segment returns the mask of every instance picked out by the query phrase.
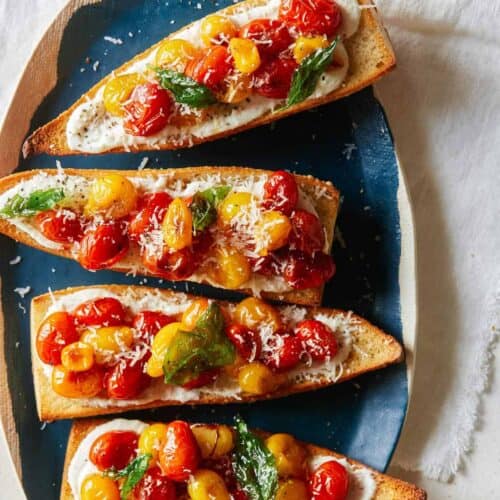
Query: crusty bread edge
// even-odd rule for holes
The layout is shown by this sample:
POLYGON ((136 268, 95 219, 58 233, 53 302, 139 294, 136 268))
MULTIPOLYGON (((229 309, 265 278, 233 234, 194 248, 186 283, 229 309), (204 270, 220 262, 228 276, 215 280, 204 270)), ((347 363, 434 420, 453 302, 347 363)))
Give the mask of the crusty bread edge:
MULTIPOLYGON (((190 167, 163 169, 146 169, 138 171, 103 170, 85 169, 65 169, 64 172, 69 175, 76 175, 91 178, 102 174, 115 172, 128 177, 169 176, 172 180, 181 179, 187 181, 195 179, 201 175, 220 175, 223 179, 232 176, 242 177, 255 175, 270 174, 271 171, 246 167, 228 166, 203 166, 199 167, 190 167)), ((322 223, 326 230, 326 240, 328 244, 328 251, 331 251, 334 234, 334 229, 340 201, 340 196, 338 191, 330 182, 317 179, 310 176, 295 174, 299 187, 307 193, 314 204, 322 223), (315 190, 319 188, 325 190, 325 195, 318 199, 315 195, 315 190)), ((319 305, 322 297, 323 287, 311 289, 297 290, 283 293, 263 292, 262 297, 272 300, 276 300, 305 305, 319 305)), ((7 219, 0 217, 0 232, 23 244, 63 257, 73 259, 70 251, 65 249, 50 249, 41 245, 27 234, 19 229, 7 219)), ((8 190, 18 183, 41 173, 56 175, 58 171, 54 169, 41 169, 21 172, 0 178, 0 194, 8 190)), ((112 270, 125 273, 132 272, 130 268, 116 266, 112 270)), ((144 268, 140 275, 152 276, 144 268)), ((251 290, 237 290, 242 293, 251 294, 251 290)))
MULTIPOLYGON (((361 13, 360 25, 357 32, 349 39, 345 41, 352 67, 356 65, 356 56, 351 49, 354 45, 368 36, 373 37, 379 51, 383 53, 383 58, 369 74, 362 74, 363 69, 358 74, 349 72, 344 82, 339 88, 320 98, 309 99, 285 109, 271 113, 255 119, 239 127, 203 138, 191 136, 183 140, 167 141, 155 149, 161 150, 178 149, 218 139, 278 120, 305 110, 313 108, 352 94, 370 85, 394 68, 396 64, 396 58, 388 36, 376 9, 370 0, 358 0, 359 4, 370 8, 364 8, 361 13)), ((42 153, 57 155, 67 155, 82 154, 81 151, 72 150, 68 147, 66 139, 66 125, 73 111, 88 98, 92 98, 98 91, 112 77, 112 73, 102 79, 65 111, 48 123, 37 129, 26 139, 22 149, 25 158, 42 153)), ((146 56, 154 50, 167 38, 175 38, 177 32, 170 35, 134 57, 120 67, 115 69, 116 72, 124 71, 139 59, 146 56)), ((217 12, 230 14, 245 4, 249 8, 263 4, 267 0, 247 0, 230 6, 217 12)), ((136 145, 127 148, 119 147, 108 150, 102 153, 110 153, 130 151, 135 152, 151 149, 146 145, 136 145)))
MULTIPOLYGON (((376 483, 377 487, 373 500, 389 500, 393 499, 402 500, 426 500, 427 496, 426 492, 415 485, 387 475, 382 473, 359 462, 325 448, 307 443, 302 443, 307 449, 310 455, 328 455, 338 459, 345 459, 352 466, 365 468, 371 472, 376 483)), ((106 419, 88 419, 79 421, 73 423, 69 436, 66 453, 61 488, 61 500, 74 500, 68 480, 68 472, 71 461, 80 444, 89 433, 98 426, 106 422, 106 419)), ((272 434, 268 432, 256 431, 263 439, 272 434)))
POLYGON ((245 396, 238 398, 202 395, 199 400, 185 402, 160 400, 138 405, 114 406, 103 408, 90 407, 79 404, 78 400, 61 397, 54 393, 44 371, 43 365, 37 354, 35 341, 38 328, 52 302, 51 298, 93 288, 106 289, 117 295, 123 294, 131 290, 135 293, 157 292, 166 297, 172 297, 179 293, 171 290, 162 290, 140 286, 114 285, 96 285, 70 288, 35 297, 31 304, 31 343, 32 363, 37 409, 40 420, 49 421, 66 418, 74 418, 112 414, 133 410, 170 406, 194 404, 211 404, 246 403, 261 400, 274 399, 298 393, 315 390, 348 380, 366 373, 403 360, 403 349, 395 339, 357 315, 334 309, 314 308, 313 311, 329 314, 350 314, 360 327, 355 335, 354 342, 359 345, 366 341, 383 348, 380 359, 373 357, 367 360, 358 350, 352 349, 348 359, 344 363, 344 372, 336 382, 316 380, 285 387, 273 393, 261 396, 245 396))

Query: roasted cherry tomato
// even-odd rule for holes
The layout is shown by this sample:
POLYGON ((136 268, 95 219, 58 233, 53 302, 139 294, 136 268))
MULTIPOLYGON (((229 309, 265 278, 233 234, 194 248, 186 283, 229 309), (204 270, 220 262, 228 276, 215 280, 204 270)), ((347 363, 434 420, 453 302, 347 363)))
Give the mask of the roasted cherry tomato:
POLYGON ((159 450, 159 464, 163 474, 173 481, 186 481, 195 471, 198 467, 200 460, 200 451, 194 435, 189 425, 183 421, 173 421, 167 425, 166 436, 165 440, 159 450))
POLYGON ((67 244, 79 241, 83 233, 81 218, 73 211, 68 209, 61 209, 59 210, 46 210, 36 215, 35 222, 44 236, 50 240, 63 244, 67 244))
POLYGON ((261 19, 255 19, 244 25, 240 31, 240 36, 254 41, 258 48, 260 54, 264 57, 268 57, 275 56, 289 48, 294 41, 290 34, 287 26, 281 20, 261 19))
POLYGON ((241 357, 247 361, 251 362, 259 358, 260 356, 262 346, 260 337, 255 331, 250 329, 243 325, 237 324, 232 324, 226 328, 226 334, 236 348, 241 357))
POLYGON ((286 281, 292 288, 297 289, 315 288, 321 286, 331 278, 335 273, 335 264, 331 256, 318 251, 312 255, 296 250, 289 252, 285 262, 283 275, 286 281))
POLYGON ((177 320, 174 318, 158 311, 142 311, 135 316, 133 320, 133 327, 136 331, 139 339, 149 344, 150 344, 154 336, 161 328, 177 320))
POLYGON ((295 328, 295 334, 300 341, 302 346, 302 350, 306 352, 313 360, 321 361, 326 359, 334 357, 338 350, 338 345, 333 332, 326 325, 319 321, 312 319, 299 322, 295 328))
POLYGON ((264 200, 263 204, 265 208, 279 211, 286 215, 290 215, 296 206, 298 201, 298 188, 294 175, 286 171, 280 170, 273 173, 264 184, 264 200))
POLYGON ((299 250, 306 253, 311 254, 317 251, 322 251, 325 241, 325 234, 321 222, 317 216, 309 212, 302 210, 295 210, 292 214, 290 218, 292 226, 292 230, 289 236, 289 245, 291 249, 299 250))
POLYGON ((78 260, 82 266, 89 270, 96 270, 106 268, 111 266, 121 259, 127 252, 129 245, 128 239, 126 233, 126 224, 122 221, 109 221, 99 225, 94 229, 88 229, 80 243, 78 256, 78 260))
POLYGON ((281 334, 277 334, 271 342, 272 349, 265 353, 262 360, 268 367, 279 371, 284 370, 288 370, 294 367, 299 363, 302 350, 301 342, 296 336, 289 333, 285 333, 281 334))
POLYGON ((102 297, 104 298, 92 299, 87 301, 79 305, 73 312, 76 320, 80 325, 93 326, 114 326, 126 324, 126 311, 122 304, 116 299, 112 297, 102 297))
POLYGON ((193 389, 205 386, 215 381, 219 372, 218 368, 212 370, 208 370, 202 373, 197 377, 183 384, 182 388, 189 389, 193 389))
POLYGON ((315 470, 311 475, 309 479, 309 489, 313 500, 346 500, 349 487, 349 478, 348 473, 345 468, 338 462, 333 460, 324 463, 315 470))
POLYGON ((89 370, 76 372, 68 370, 62 365, 57 365, 52 369, 51 385, 54 392, 59 395, 68 398, 91 398, 96 396, 103 390, 103 372, 101 367, 94 365, 89 370))
POLYGON ((169 92, 152 83, 144 83, 136 87, 133 91, 127 103, 124 107, 125 113, 124 128, 127 133, 138 136, 149 136, 158 132, 166 126, 172 113, 173 102, 169 92))
POLYGON ((283 269, 283 259, 281 256, 281 252, 269 252, 268 255, 256 258, 250 258, 251 268, 252 266, 252 271, 266 276, 281 276, 283 269))
POLYGON ((164 251, 162 255, 157 255, 155 251, 146 249, 142 256, 143 263, 150 272, 156 276, 173 281, 181 280, 189 278, 194 272, 199 265, 191 248, 187 247, 181 250, 172 252, 164 251))
POLYGON ((61 353, 64 347, 79 340, 79 335, 76 330, 73 317, 68 312, 55 312, 45 319, 38 329, 36 341, 37 352, 41 360, 45 363, 53 365, 57 365, 61 363, 61 353))
POLYGON ((133 496, 134 500, 176 500, 177 498, 175 483, 162 474, 160 469, 157 467, 153 467, 148 469, 141 480, 134 489, 133 496))
POLYGON ((232 60, 228 50, 225 46, 216 45, 209 48, 200 57, 196 58, 189 62, 186 68, 186 75, 198 82, 212 89, 222 82, 233 68, 232 60))
POLYGON ((113 468, 117 470, 123 469, 136 455, 136 451, 139 437, 137 433, 132 431, 109 431, 98 437, 93 443, 89 452, 89 460, 101 471, 105 471, 113 468))
POLYGON ((293 27, 301 34, 314 34, 325 35, 329 37, 335 34, 340 26, 342 21, 342 14, 340 9, 336 3, 332 0, 282 0, 280 5, 279 16, 286 24, 293 27))
POLYGON ((255 92, 265 97, 271 98, 282 99, 286 98, 290 89, 293 74, 297 66, 296 60, 289 56, 282 56, 264 61, 254 74, 253 87, 255 92))
POLYGON ((143 390, 148 386, 151 379, 144 372, 144 368, 145 358, 137 360, 122 359, 115 365, 111 369, 105 376, 105 385, 108 397, 112 399, 124 400, 136 397, 143 390))
POLYGON ((156 229, 161 229, 161 225, 167 209, 172 200, 169 194, 165 192, 158 192, 156 193, 147 194, 140 203, 141 207, 131 220, 128 227, 128 233, 131 240, 136 241, 140 241, 141 236, 150 231, 156 229))

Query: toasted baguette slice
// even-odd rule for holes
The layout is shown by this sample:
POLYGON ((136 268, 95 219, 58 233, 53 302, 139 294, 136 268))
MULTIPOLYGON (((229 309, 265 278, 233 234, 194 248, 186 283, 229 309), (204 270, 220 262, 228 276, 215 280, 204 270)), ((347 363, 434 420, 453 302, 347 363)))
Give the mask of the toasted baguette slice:
MULTIPOLYGON (((217 139, 277 120, 296 113, 327 103, 356 92, 370 85, 394 67, 396 59, 388 37, 376 10, 370 0, 358 0, 360 5, 365 7, 362 11, 358 29, 354 35, 344 41, 349 59, 349 70, 343 82, 339 87, 325 95, 310 98, 288 108, 266 113, 248 121, 233 124, 231 128, 221 131, 215 130, 205 135, 197 135, 188 131, 180 135, 168 134, 150 144, 127 144, 102 148, 99 153, 110 152, 177 149, 217 139)), ((68 144, 66 133, 68 122, 74 110, 85 101, 93 98, 113 75, 108 75, 93 87, 69 108, 52 121, 33 132, 24 143, 23 152, 25 157, 43 153, 58 155, 68 155, 86 153, 72 148, 68 144)), ((248 11, 266 4, 269 0, 246 0, 218 12, 222 14, 231 15, 241 11, 248 11)), ((115 70, 117 74, 125 72, 142 58, 151 56, 163 40, 115 70)), ((182 37, 182 34, 174 33, 167 38, 182 37)))
MULTIPOLYGON (((89 179, 97 178, 104 173, 118 172, 130 179, 168 179, 168 183, 182 182, 187 184, 191 181, 198 181, 202 178, 214 178, 223 183, 235 178, 244 180, 254 178, 272 173, 270 171, 238 167, 186 167, 188 168, 158 170, 146 169, 139 171, 83 170, 71 169, 65 169, 63 174, 80 176, 89 179)), ((335 223, 339 206, 339 193, 330 182, 321 181, 310 176, 296 175, 297 183, 313 205, 325 230, 327 252, 330 253, 333 240, 335 223)), ((0 217, 0 232, 22 243, 59 256, 74 259, 71 251, 61 245, 51 248, 43 245, 38 238, 33 237, 16 224, 14 220, 0 217)), ((262 290, 262 297, 275 300, 307 305, 319 305, 322 297, 323 287, 279 292, 262 290)), ((0 179, 0 196, 23 181, 27 181, 39 174, 53 176, 59 175, 57 170, 45 170, 41 169, 14 174, 0 179)), ((116 271, 127 273, 147 275, 152 275, 142 264, 138 252, 131 249, 126 257, 111 268, 116 271)), ((242 293, 251 294, 253 290, 241 289, 242 293)), ((203 278, 201 282, 208 283, 203 278)))
MULTIPOLYGON (((174 394, 170 400, 147 400, 119 401, 100 398, 88 401, 61 397, 52 390, 50 372, 46 371, 49 365, 44 365, 37 354, 36 339, 38 329, 54 301, 67 300, 73 294, 84 291, 88 299, 92 294, 96 297, 111 296, 127 301, 131 304, 144 304, 140 310, 155 308, 153 301, 162 300, 175 301, 181 305, 194 297, 169 290, 162 290, 140 286, 104 285, 89 287, 77 287, 35 297, 31 304, 31 338, 32 366, 38 413, 41 420, 48 421, 59 419, 102 415, 138 409, 187 404, 222 404, 234 402, 245 402, 282 397, 291 394, 314 390, 347 380, 373 370, 379 369, 402 360, 403 352, 401 345, 393 338, 357 315, 338 310, 321 308, 303 309, 306 317, 320 313, 343 322, 342 327, 349 332, 352 344, 345 360, 337 365, 333 373, 317 373, 304 376, 294 377, 293 381, 274 392, 260 396, 256 396, 237 391, 229 393, 220 390, 215 394, 210 392, 210 386, 200 389, 195 393, 174 394)), ((283 311, 299 311, 295 306, 282 306, 277 309, 283 311)), ((72 302, 72 308, 85 300, 74 298, 72 302)))
MULTIPOLYGON (((341 461, 344 467, 348 467, 349 475, 361 471, 369 477, 370 482, 374 487, 374 492, 370 500, 425 500, 427 496, 426 492, 414 485, 381 473, 359 462, 325 448, 306 443, 300 443, 305 447, 309 458, 323 457, 328 461, 327 457, 341 461)), ((81 445, 85 447, 82 451, 86 450, 86 445, 82 443, 86 437, 100 426, 107 423, 112 424, 114 420, 94 419, 74 422, 71 429, 66 452, 61 490, 61 500, 79 500, 73 495, 69 479, 69 469, 73 458, 81 445)), ((270 437, 271 433, 259 431, 254 432, 263 439, 270 437)), ((353 491, 348 498, 352 500, 359 500, 353 491)), ((354 481, 349 476, 351 487, 354 481)))

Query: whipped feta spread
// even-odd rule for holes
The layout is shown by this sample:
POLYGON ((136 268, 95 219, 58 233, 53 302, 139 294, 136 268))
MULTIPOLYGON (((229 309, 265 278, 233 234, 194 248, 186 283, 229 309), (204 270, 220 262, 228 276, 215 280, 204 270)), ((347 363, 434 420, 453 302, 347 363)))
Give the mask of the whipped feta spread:
MULTIPOLYGON (((103 85, 93 97, 80 104, 72 113, 67 123, 66 136, 68 147, 73 150, 89 153, 99 153, 121 147, 126 149, 141 145, 154 149, 167 142, 181 145, 239 128, 272 112, 282 106, 283 100, 269 98, 253 94, 245 101, 236 105, 217 105, 201 120, 193 124, 179 126, 169 125, 155 135, 144 137, 127 134, 123 126, 123 118, 110 115, 104 107, 103 94, 103 85)), ((348 55, 342 42, 338 42, 335 55, 344 63, 339 67, 335 66, 328 69, 321 77, 314 92, 306 100, 313 100, 324 96, 332 92, 340 86, 346 77, 348 69, 348 55)), ((237 25, 241 26, 253 19, 264 18, 277 19, 281 0, 271 0, 248 10, 244 4, 232 14, 227 16, 237 25)), ((343 20, 339 32, 342 39, 348 38, 356 32, 359 24, 360 10, 357 0, 336 0, 342 12, 343 20)), ((201 45, 199 34, 201 19, 173 34, 173 38, 186 40, 197 46, 201 45)), ((157 48, 136 61, 123 71, 117 71, 116 75, 138 72, 145 72, 148 66, 153 63, 157 48)))
MULTIPOLYGON (((160 311, 168 315, 178 315, 188 308, 192 300, 186 295, 177 293, 169 297, 164 296, 161 292, 152 290, 136 291, 131 288, 127 289, 125 293, 115 294, 104 288, 89 288, 62 295, 56 295, 46 313, 46 317, 57 311, 72 311, 80 304, 88 300, 106 297, 116 298, 134 314, 144 310, 160 311)), ((243 395, 236 380, 222 372, 212 384, 195 389, 187 389, 172 385, 166 385, 161 377, 152 381, 149 387, 142 392, 140 398, 124 400, 114 400, 98 397, 83 399, 78 399, 78 403, 86 406, 99 408, 142 405, 155 401, 170 401, 180 403, 195 402, 206 396, 228 398, 238 401, 243 395)), ((287 373, 290 383, 296 384, 308 381, 336 382, 342 375, 344 362, 349 356, 353 348, 353 334, 360 326, 357 319, 349 313, 342 313, 331 315, 316 313, 312 317, 328 326, 334 332, 339 348, 335 356, 327 361, 303 364, 287 373)), ((306 308, 295 306, 286 306, 278 308, 286 325, 291 328, 306 317, 307 312, 306 308)), ((260 334, 264 350, 272 334, 261 328, 260 334)), ((52 366, 42 363, 43 373, 50 385, 52 366)))

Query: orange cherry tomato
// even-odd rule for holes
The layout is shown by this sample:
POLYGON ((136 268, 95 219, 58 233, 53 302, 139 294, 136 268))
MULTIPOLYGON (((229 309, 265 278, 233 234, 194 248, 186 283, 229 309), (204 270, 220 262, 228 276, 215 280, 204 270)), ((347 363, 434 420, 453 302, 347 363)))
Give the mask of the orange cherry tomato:
POLYGON ((265 97, 271 98, 282 99, 286 98, 290 89, 293 74, 297 66, 296 60, 289 56, 283 56, 276 58, 270 59, 264 62, 257 70, 254 74, 253 83, 253 88, 255 92, 265 97))
POLYGON ((252 40, 256 45, 261 56, 268 57, 275 56, 289 48, 294 41, 286 25, 281 20, 261 19, 255 19, 244 25, 240 31, 240 37, 252 40))
POLYGON ((134 490, 133 498, 136 500, 176 500, 177 498, 175 483, 162 474, 161 470, 157 467, 151 467, 145 474, 134 490))
POLYGON ((154 229, 160 229, 164 217, 167 209, 172 200, 171 196, 165 192, 147 194, 141 201, 141 208, 137 214, 131 219, 128 229, 128 233, 131 240, 136 241, 140 241, 141 236, 154 229))
POLYGON ((159 465, 164 475, 170 479, 176 481, 185 481, 197 470, 200 460, 200 451, 195 437, 189 425, 183 421, 173 421, 167 425, 166 437, 159 451, 159 465))
POLYGON ((103 390, 103 372, 101 368, 95 365, 89 370, 77 372, 67 370, 63 365, 58 365, 53 367, 51 381, 52 389, 58 394, 64 397, 71 398, 89 398, 97 396, 103 390))
POLYGON ((83 231, 81 218, 74 211, 67 209, 59 210, 46 210, 36 215, 35 222, 43 235, 50 240, 64 244, 68 244, 77 241, 82 237, 83 231))
POLYGON ((144 372, 145 359, 137 360, 122 359, 112 367, 105 377, 105 384, 108 397, 112 399, 123 400, 131 399, 139 395, 149 384, 151 379, 144 372))
POLYGON ((92 299, 87 301, 79 305, 73 312, 77 322, 81 325, 90 326, 116 326, 126 324, 126 310, 120 301, 112 297, 102 297, 104 298, 92 299))
POLYGON ((117 470, 123 469, 136 455, 136 451, 138 443, 139 436, 136 432, 130 431, 109 431, 99 436, 93 443, 89 452, 89 460, 101 471, 105 471, 113 468, 117 470))
POLYGON ((219 45, 210 47, 200 56, 189 62, 186 68, 186 75, 190 77, 199 83, 211 88, 215 87, 223 81, 233 68, 232 59, 227 48, 219 45))
POLYGON ((146 343, 151 344, 153 338, 160 329, 169 324, 177 320, 173 317, 157 311, 142 311, 135 316, 133 320, 132 327, 136 330, 138 338, 146 343))
POLYGON ((36 344, 37 352, 42 362, 53 365, 57 365, 61 363, 61 353, 64 347, 79 340, 79 335, 76 330, 74 319, 68 312, 55 312, 45 319, 40 326, 37 333, 36 344))
POLYGON ((309 489, 313 500, 346 500, 349 487, 349 478, 347 470, 338 462, 333 460, 324 463, 313 472, 309 479, 309 489))

